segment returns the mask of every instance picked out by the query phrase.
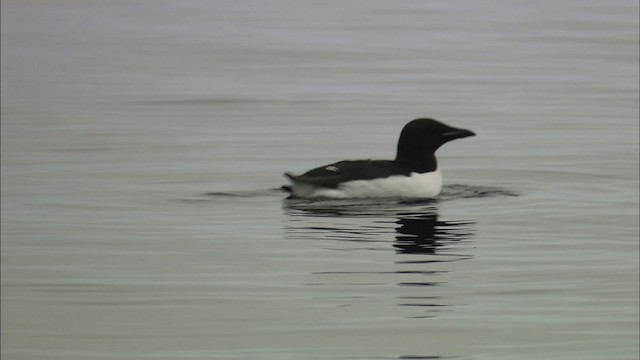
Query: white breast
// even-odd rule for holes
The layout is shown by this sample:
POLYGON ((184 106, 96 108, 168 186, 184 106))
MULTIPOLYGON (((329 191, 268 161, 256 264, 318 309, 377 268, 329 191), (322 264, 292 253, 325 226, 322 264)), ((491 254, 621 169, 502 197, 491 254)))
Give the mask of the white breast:
POLYGON ((358 180, 346 182, 341 184, 335 189, 322 188, 310 186, 309 184, 295 184, 293 191, 294 196, 309 198, 319 197, 330 198, 376 198, 389 197, 412 198, 431 198, 436 196, 440 193, 442 186, 442 176, 440 170, 426 173, 413 173, 409 176, 393 176, 385 178, 369 180, 358 180))

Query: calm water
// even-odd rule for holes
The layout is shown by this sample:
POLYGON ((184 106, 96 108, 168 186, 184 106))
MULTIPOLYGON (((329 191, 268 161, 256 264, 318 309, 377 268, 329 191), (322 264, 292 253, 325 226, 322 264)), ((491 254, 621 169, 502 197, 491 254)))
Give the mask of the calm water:
POLYGON ((508 1, 216 1, 2 1, 2 359, 434 359, 637 359, 638 353, 638 1, 508 1), (289 201, 278 191, 284 171, 298 172, 344 158, 392 158, 399 129, 410 119, 427 116, 476 131, 479 136, 447 144, 438 152, 446 184, 443 196, 432 202, 368 201, 289 201))

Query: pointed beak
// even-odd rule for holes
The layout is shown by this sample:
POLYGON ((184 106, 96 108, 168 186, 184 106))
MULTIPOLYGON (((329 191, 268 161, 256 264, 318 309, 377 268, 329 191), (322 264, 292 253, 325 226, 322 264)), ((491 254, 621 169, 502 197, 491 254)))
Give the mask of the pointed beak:
POLYGON ((453 128, 450 130, 445 132, 441 135, 443 140, 446 142, 457 139, 474 136, 476 135, 473 131, 465 129, 459 129, 453 128))

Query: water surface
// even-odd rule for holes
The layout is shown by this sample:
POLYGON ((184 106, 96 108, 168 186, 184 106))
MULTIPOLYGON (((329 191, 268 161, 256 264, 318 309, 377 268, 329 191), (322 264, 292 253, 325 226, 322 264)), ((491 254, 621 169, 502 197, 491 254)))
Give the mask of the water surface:
POLYGON ((531 2, 480 1, 224 2, 14 1, 2 1, 2 358, 10 359, 619 359, 638 358, 638 2, 628 0, 531 2), (477 132, 478 136, 446 144, 438 153, 445 184, 443 195, 433 201, 290 201, 278 189, 284 182, 283 171, 299 172, 341 159, 393 158, 398 132, 407 121, 426 116, 477 132))

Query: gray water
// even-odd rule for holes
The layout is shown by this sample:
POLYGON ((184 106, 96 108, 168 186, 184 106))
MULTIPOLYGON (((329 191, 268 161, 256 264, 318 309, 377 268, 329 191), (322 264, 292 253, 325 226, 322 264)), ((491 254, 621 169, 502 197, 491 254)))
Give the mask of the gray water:
POLYGON ((638 359, 638 1, 270 1, 3 1, 2 11, 2 359, 8 359, 552 359, 638 359), (401 126, 416 117, 432 117, 449 124, 474 130, 478 136, 446 144, 438 153, 445 183, 444 194, 434 201, 291 201, 280 190, 283 171, 299 172, 341 159, 392 158, 401 126))

